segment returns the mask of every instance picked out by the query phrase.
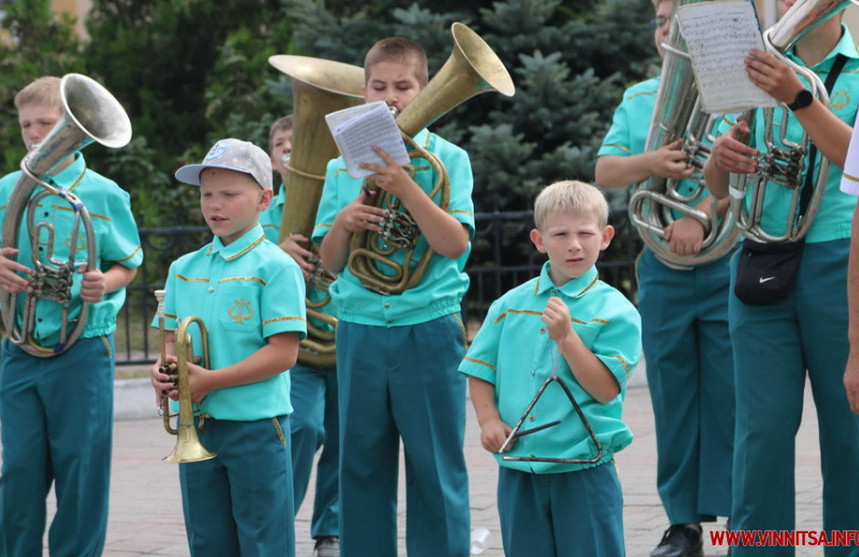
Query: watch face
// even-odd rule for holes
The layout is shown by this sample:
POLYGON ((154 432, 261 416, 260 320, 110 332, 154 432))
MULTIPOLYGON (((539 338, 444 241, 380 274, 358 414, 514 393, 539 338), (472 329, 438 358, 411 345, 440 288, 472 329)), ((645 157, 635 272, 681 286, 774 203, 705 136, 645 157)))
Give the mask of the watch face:
POLYGON ((796 110, 809 106, 813 100, 813 96, 811 92, 806 89, 802 89, 797 95, 793 103, 787 106, 792 110, 796 110))

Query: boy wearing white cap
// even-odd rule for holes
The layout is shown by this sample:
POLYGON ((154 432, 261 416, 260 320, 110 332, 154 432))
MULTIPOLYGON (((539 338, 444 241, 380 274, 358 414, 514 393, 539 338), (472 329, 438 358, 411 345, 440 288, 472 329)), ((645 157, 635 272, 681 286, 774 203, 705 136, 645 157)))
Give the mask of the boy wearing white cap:
MULTIPOLYGON (((276 245, 266 239, 257 219, 272 199, 272 174, 268 154, 253 144, 235 139, 218 140, 200 164, 183 166, 175 174, 178 181, 200 186, 202 213, 215 237, 211 243, 174 261, 166 279, 165 303, 167 362, 175 361, 174 330, 185 317, 197 314, 207 326, 210 370, 188 362, 190 393, 197 414, 206 416, 206 428, 200 435, 200 442, 218 457, 209 460, 179 465, 185 523, 191 555, 219 555, 294 556, 293 497, 289 439, 290 389, 288 369, 296 364, 299 342, 305 335, 305 283, 298 265, 276 245)), ((150 370, 157 401, 165 390, 174 401, 179 396, 169 376, 159 372, 159 361, 150 370)), ((201 338, 194 338, 195 356, 200 356, 201 338)))

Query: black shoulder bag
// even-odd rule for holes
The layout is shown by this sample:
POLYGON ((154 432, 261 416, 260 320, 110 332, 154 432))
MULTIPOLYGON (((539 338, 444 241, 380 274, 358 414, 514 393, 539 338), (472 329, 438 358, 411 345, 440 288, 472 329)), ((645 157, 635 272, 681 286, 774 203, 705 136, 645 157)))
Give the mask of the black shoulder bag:
MULTIPOLYGON (((804 238, 794 242, 766 243, 745 239, 740 251, 734 293, 743 302, 750 305, 768 305, 786 298, 793 290, 805 241, 804 238)), ((816 146, 812 142, 809 152, 809 168, 802 186, 800 201, 800 215, 805 214, 812 195, 812 182, 817 154, 816 146)), ((844 55, 838 54, 828 75, 825 84, 826 90, 830 92, 847 59, 844 55)))

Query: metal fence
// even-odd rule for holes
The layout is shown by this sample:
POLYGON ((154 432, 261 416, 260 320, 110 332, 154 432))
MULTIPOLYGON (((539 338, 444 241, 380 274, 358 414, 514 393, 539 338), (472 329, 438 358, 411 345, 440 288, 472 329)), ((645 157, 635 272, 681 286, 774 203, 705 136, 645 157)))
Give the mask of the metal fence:
MULTIPOLYGON (((535 276, 546 259, 533 248, 528 236, 533 224, 531 211, 509 212, 495 211, 475 214, 477 232, 474 239, 472 255, 466 270, 470 277, 471 284, 463 302, 463 311, 466 323, 471 327, 480 322, 492 301, 511 288, 535 276)), ((127 289, 127 299, 119 315, 116 339, 117 365, 142 364, 154 362, 160 352, 157 330, 151 327, 157 305, 153 293, 163 286, 164 274, 170 262, 179 256, 207 243, 211 237, 207 227, 140 228, 141 242, 145 254, 144 263, 134 281, 127 289)), ((610 219, 616 230, 615 238, 598 263, 601 279, 621 290, 631 300, 636 300, 636 284, 634 270, 635 259, 642 246, 624 210, 613 210, 610 219)))

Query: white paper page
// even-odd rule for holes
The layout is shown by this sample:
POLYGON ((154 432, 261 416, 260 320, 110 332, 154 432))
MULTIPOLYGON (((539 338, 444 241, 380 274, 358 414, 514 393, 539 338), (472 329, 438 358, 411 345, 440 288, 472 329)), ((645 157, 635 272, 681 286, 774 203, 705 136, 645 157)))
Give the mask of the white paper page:
POLYGON ((385 102, 379 101, 372 103, 361 105, 326 115, 326 121, 347 167, 350 177, 358 179, 373 174, 371 170, 361 168, 360 163, 367 163, 385 165, 384 160, 372 149, 376 145, 386 152, 400 165, 408 164, 410 160, 398 127, 385 102))
POLYGON ((754 107, 775 106, 776 101, 750 81, 746 72, 744 60, 752 49, 765 50, 754 6, 750 0, 716 0, 681 6, 678 10, 681 30, 687 45, 704 111, 712 113, 737 113, 754 107))

